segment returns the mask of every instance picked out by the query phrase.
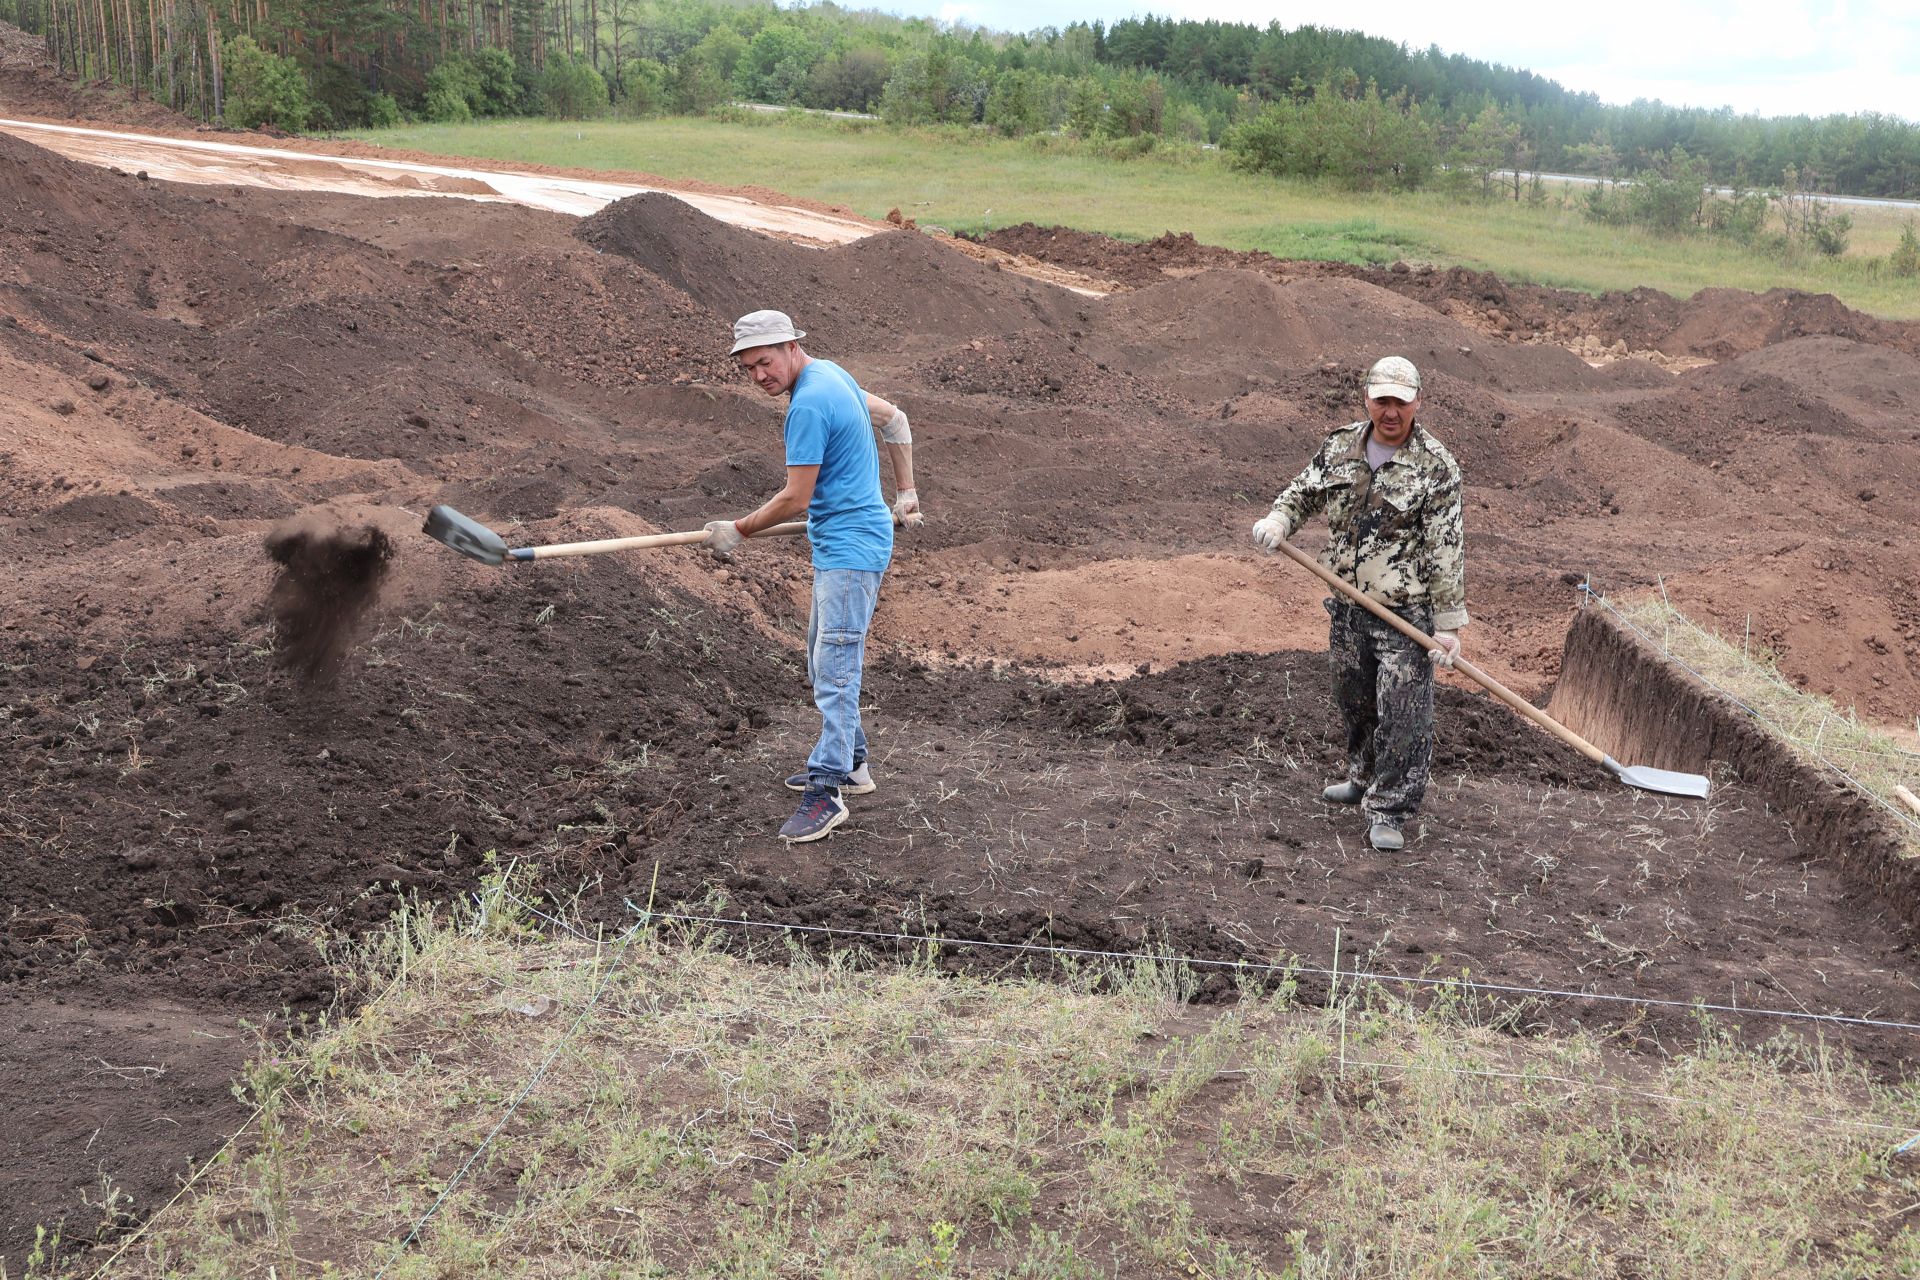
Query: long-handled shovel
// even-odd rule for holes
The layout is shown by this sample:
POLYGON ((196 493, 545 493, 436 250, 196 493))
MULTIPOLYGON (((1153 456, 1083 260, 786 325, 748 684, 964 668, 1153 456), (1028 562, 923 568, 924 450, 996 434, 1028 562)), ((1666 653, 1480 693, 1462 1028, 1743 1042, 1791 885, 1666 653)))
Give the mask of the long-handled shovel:
MULTIPOLYGON (((558 557, 589 555, 667 546, 705 543, 711 535, 705 530, 648 535, 510 549, 501 537, 486 526, 443 504, 431 508, 422 531, 464 556, 491 566, 558 557)), ((797 535, 805 532, 806 522, 788 522, 756 532, 755 537, 797 535)))
MULTIPOLYGON (((1709 793, 1709 780, 1703 776, 1642 766, 1624 766, 1600 749, 1514 693, 1463 658, 1455 658, 1453 666, 1517 712, 1548 731, 1628 785, 1647 791, 1704 799, 1709 793)), ((1320 565, 1316 560, 1284 540, 1278 548, 1282 553, 1428 650, 1439 650, 1437 642, 1320 565)))

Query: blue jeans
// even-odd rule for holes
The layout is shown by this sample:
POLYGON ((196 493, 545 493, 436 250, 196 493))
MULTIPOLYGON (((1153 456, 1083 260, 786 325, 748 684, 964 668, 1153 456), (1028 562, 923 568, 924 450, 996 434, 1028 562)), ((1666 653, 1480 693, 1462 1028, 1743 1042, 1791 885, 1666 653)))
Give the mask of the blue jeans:
POLYGON ((860 694, 866 639, 884 572, 829 568, 815 571, 808 634, 809 679, 823 722, 821 736, 807 763, 810 786, 840 788, 856 765, 867 757, 868 742, 860 721, 860 694))

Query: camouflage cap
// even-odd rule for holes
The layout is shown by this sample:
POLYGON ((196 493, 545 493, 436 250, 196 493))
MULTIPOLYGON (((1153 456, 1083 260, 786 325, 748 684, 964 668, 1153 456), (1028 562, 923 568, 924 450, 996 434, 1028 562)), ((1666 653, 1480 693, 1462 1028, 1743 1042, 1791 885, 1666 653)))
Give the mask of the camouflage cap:
POLYGON ((1419 398, 1421 383, 1420 375, 1413 363, 1403 357, 1389 356, 1377 360, 1367 373, 1364 392, 1370 400, 1390 397, 1409 402, 1419 398))

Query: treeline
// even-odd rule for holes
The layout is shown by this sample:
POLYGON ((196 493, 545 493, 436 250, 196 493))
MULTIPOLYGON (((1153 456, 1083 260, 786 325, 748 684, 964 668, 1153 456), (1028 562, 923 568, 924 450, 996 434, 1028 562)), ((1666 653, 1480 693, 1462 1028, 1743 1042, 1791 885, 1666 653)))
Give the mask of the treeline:
POLYGON ((85 79, 109 79, 200 117, 294 129, 377 125, 412 118, 451 122, 479 116, 704 113, 733 100, 879 114, 891 123, 973 125, 1011 136, 1059 131, 1136 152, 1170 141, 1223 146, 1244 168, 1330 179, 1361 187, 1449 182, 1466 193, 1522 195, 1522 182, 1498 172, 1567 171, 1611 179, 1666 172, 1680 156, 1716 184, 1889 196, 1920 195, 1920 126, 1887 115, 1755 117, 1642 102, 1615 107, 1524 70, 1348 31, 1140 17, 1004 35, 822 4, 782 9, 759 0, 0 0, 0 17, 46 37, 62 68, 85 79))

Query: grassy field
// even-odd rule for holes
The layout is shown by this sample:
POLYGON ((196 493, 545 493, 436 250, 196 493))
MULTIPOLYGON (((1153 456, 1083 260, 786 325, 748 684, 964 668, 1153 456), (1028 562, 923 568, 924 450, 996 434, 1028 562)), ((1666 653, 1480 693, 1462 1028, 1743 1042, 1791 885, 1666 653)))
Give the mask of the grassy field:
MULTIPOLYGON (((1906 1218, 1920 1197, 1920 1169, 1890 1150, 1908 1131, 1916 1100, 1799 1041, 1743 1052, 1702 1018, 1696 1045, 1663 1061, 1621 1054, 1599 1038, 1516 1035, 1532 1015, 1444 987, 1417 1010, 1381 989, 1343 987, 1330 1007, 1297 1006, 1281 974, 1225 1010, 1186 1006, 1195 978, 1175 962, 1087 967, 1065 983, 943 976, 932 957, 863 963, 772 946, 761 962, 719 951, 715 936, 651 930, 600 943, 534 924, 497 883, 480 910, 412 912, 353 958, 367 1003, 355 1017, 296 1043, 266 1046, 245 1077, 256 1120, 107 1267, 106 1276, 466 1276, 1211 1277, 1848 1277, 1920 1271, 1920 1237, 1906 1218)), ((56 1250, 27 1274, 62 1274, 56 1250)))
POLYGON ((968 131, 900 132, 865 124, 772 116, 743 123, 681 118, 611 122, 508 121, 455 126, 417 125, 355 135, 366 141, 446 155, 631 172, 736 185, 756 184, 879 217, 896 207, 923 222, 969 232, 1032 220, 1143 240, 1174 229, 1226 247, 1358 262, 1423 261, 1493 270, 1510 279, 1594 291, 1650 286, 1684 296, 1710 285, 1762 290, 1779 285, 1836 294, 1855 308, 1890 317, 1920 318, 1920 282, 1893 277, 1878 264, 1898 240, 1903 216, 1890 210, 1857 210, 1853 246, 1844 258, 1783 261, 1707 237, 1674 240, 1594 225, 1557 197, 1540 206, 1462 203, 1438 194, 1366 195, 1230 172, 1219 153, 1176 147, 1137 160, 1117 160, 1061 139, 1003 140, 968 131))

